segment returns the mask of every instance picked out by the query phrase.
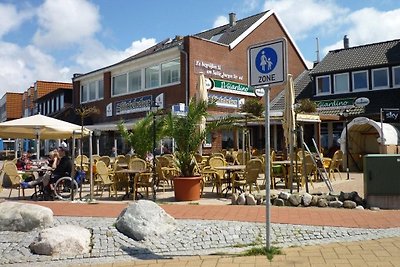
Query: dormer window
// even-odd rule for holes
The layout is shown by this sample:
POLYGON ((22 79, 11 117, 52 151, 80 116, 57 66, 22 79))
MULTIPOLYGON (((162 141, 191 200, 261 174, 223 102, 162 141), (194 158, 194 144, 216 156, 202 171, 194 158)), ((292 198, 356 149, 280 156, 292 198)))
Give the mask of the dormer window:
POLYGON ((368 80, 368 73, 365 69, 365 71, 360 71, 354 72, 352 73, 353 81, 353 91, 363 91, 368 90, 369 85, 368 80))
POLYGON ((321 76, 317 77, 316 83, 317 89, 317 95, 322 95, 329 94, 331 91, 331 87, 330 76, 328 75, 324 75, 326 76, 321 76))
POLYGON ((388 88, 389 86, 389 81, 388 68, 382 68, 378 69, 373 69, 372 72, 372 79, 373 89, 381 89, 388 88))
POLYGON ((335 74, 334 77, 334 93, 337 94, 341 93, 345 93, 349 92, 349 74, 347 73, 343 73, 339 74, 335 74))
POLYGON ((393 87, 400 87, 400 66, 395 66, 397 67, 393 67, 392 72, 393 70, 393 87))

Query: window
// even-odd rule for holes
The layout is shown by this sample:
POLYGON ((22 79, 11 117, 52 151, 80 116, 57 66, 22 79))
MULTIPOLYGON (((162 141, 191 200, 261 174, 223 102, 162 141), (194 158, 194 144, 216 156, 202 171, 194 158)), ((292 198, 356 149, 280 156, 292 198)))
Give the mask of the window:
POLYGON ((114 76, 112 79, 112 95, 117 95, 126 94, 127 92, 127 74, 121 74, 123 75, 114 76))
MULTIPOLYGON (((99 81, 92 81, 88 83, 81 86, 81 103, 83 103, 98 100, 103 98, 104 94, 104 88, 103 84, 104 84, 102 80, 97 80, 99 81)), ((62 108, 60 104, 60 109, 62 108)))
POLYGON ((161 64, 162 76, 161 78, 162 80, 161 84, 164 85, 172 83, 175 83, 180 81, 180 63, 179 59, 175 59, 175 60, 165 63, 161 64))
POLYGON ((373 69, 372 72, 372 79, 373 89, 386 88, 390 87, 389 86, 388 68, 381 68, 379 69, 373 69))
POLYGON ((55 102, 56 100, 55 104, 56 102, 56 108, 55 106, 56 111, 60 110, 59 105, 59 96, 56 96, 55 102))
POLYGON ((398 67, 393 67, 393 87, 399 87, 400 85, 400 66, 396 66, 398 67))
POLYGON ((317 94, 329 94, 331 91, 330 76, 328 75, 324 76, 317 77, 317 94))
POLYGON ((145 69, 145 88, 150 88, 157 87, 160 85, 159 78, 159 72, 160 68, 159 65, 157 65, 155 66, 149 67, 145 69))
POLYGON ((60 109, 63 109, 64 107, 64 96, 63 92, 60 96, 60 109))
POLYGON ((138 91, 141 89, 141 70, 137 70, 139 71, 134 71, 129 73, 129 92, 133 92, 138 91))
POLYGON ((344 93, 349 92, 349 74, 347 73, 343 73, 341 74, 335 74, 334 77, 334 92, 337 93, 344 93))
POLYGON ((368 72, 366 71, 360 71, 356 72, 353 72, 353 91, 368 90, 368 72))

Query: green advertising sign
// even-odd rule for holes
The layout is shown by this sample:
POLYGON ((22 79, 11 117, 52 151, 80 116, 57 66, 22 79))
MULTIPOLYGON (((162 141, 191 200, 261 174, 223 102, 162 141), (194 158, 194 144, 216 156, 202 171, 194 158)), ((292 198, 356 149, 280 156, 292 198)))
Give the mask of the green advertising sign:
POLYGON ((333 99, 329 100, 315 101, 316 105, 317 103, 317 108, 321 109, 332 108, 345 107, 349 106, 353 106, 356 98, 344 98, 342 99, 333 99))
POLYGON ((214 86, 213 86, 212 90, 226 92, 234 93, 238 94, 255 96, 254 89, 253 87, 249 87, 248 85, 229 81, 213 79, 214 86))

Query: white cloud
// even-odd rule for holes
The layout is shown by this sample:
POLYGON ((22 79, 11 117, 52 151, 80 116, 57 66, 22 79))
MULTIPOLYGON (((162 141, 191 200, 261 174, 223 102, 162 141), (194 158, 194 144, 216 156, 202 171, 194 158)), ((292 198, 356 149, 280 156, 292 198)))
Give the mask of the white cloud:
POLYGON ((39 8, 37 12, 39 28, 35 34, 34 39, 35 45, 43 47, 67 46, 71 44, 80 43, 84 39, 93 37, 96 32, 100 30, 100 17, 98 7, 85 0, 47 0, 39 8))
MULTIPOLYGON (((378 42, 400 38, 400 9, 397 9, 389 11, 380 11, 374 8, 363 8, 350 14, 344 22, 343 29, 342 28, 343 34, 348 34, 350 46, 354 46, 378 42)), ((326 47, 323 50, 325 54, 331 50, 343 48, 343 41, 340 40, 326 47)))
POLYGON ((241 12, 247 13, 252 12, 257 9, 259 0, 244 0, 240 9, 241 12))
POLYGON ((27 10, 17 11, 16 7, 14 5, 8 4, 4 4, 0 3, 0 38, 4 35, 13 30, 17 29, 22 23, 31 18, 33 14, 32 12, 27 10))
POLYGON ((280 17, 290 33, 295 39, 299 40, 308 37, 309 33, 316 30, 323 30, 323 32, 329 31, 339 23, 348 12, 348 9, 338 6, 332 1, 302 0, 300 5, 299 0, 266 0, 264 4, 264 10, 268 10, 273 9, 278 15, 280 17))
POLYGON ((75 60, 79 66, 80 71, 90 71, 110 65, 118 62, 124 59, 134 55, 156 44, 156 40, 153 38, 148 39, 142 38, 141 40, 133 41, 129 47, 123 50, 114 50, 107 48, 101 43, 95 40, 89 40, 82 45, 82 49, 79 54, 75 56, 75 60))
POLYGON ((214 22, 213 25, 214 28, 217 27, 228 24, 229 22, 228 18, 224 16, 218 16, 214 22))
POLYGON ((23 92, 37 80, 62 81, 71 82, 71 77, 68 68, 58 66, 53 57, 40 51, 37 47, 30 45, 26 47, 21 47, 12 43, 0 42, 0 62, 3 62, 0 65, 0 97, 6 92, 23 92))

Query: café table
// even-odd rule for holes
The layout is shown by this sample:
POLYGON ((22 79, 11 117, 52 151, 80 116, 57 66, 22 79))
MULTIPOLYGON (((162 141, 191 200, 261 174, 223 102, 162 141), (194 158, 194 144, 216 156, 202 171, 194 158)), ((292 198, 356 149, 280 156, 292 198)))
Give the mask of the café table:
POLYGON ((115 171, 115 173, 127 174, 129 178, 129 191, 124 195, 122 199, 128 198, 129 200, 130 196, 133 196, 133 200, 138 199, 137 194, 139 194, 142 199, 143 197, 143 195, 139 192, 137 192, 136 187, 137 179, 137 175, 144 172, 144 170, 134 169, 123 169, 115 171))
MULTIPOLYGON (((233 177, 232 174, 236 172, 239 172, 245 170, 246 166, 247 165, 227 165, 225 166, 218 166, 214 167, 214 169, 219 170, 224 170, 227 172, 228 176, 228 186, 222 190, 222 192, 226 190, 225 197, 227 197, 228 191, 233 189, 232 188, 233 180, 232 182, 233 177)), ((242 191, 238 186, 238 188, 241 192, 242 191)))

